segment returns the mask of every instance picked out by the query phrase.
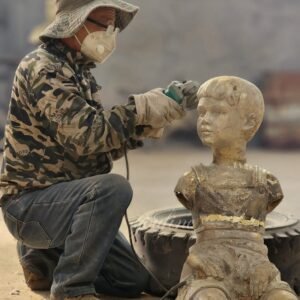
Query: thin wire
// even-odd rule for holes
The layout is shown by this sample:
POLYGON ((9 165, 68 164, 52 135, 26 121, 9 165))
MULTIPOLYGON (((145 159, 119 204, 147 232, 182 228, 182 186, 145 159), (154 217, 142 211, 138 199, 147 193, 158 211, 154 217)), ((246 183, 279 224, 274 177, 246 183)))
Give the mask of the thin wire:
MULTIPOLYGON (((153 273, 153 272, 148 269, 141 260, 139 256, 137 254, 134 247, 133 242, 131 228, 129 220, 127 211, 126 210, 125 217, 125 218, 128 230, 130 243, 131 248, 137 260, 148 273, 149 273, 159 286, 160 288, 166 292, 160 300, 164 300, 186 283, 189 278, 192 276, 190 275, 186 277, 186 278, 169 289, 165 287, 153 273)), ((126 166, 126 178, 129 183, 130 177, 130 173, 129 162, 127 152, 127 148, 125 144, 124 147, 124 151, 126 166)))
POLYGON ((175 285, 170 289, 169 290, 164 296, 160 298, 160 300, 164 300, 168 298, 167 297, 171 296, 171 294, 187 283, 188 279, 193 276, 191 275, 188 276, 183 280, 179 282, 179 283, 175 285))
POLYGON ((124 148, 125 159, 126 165, 126 178, 129 183, 130 180, 130 172, 129 163, 127 151, 127 147, 125 143, 124 148))

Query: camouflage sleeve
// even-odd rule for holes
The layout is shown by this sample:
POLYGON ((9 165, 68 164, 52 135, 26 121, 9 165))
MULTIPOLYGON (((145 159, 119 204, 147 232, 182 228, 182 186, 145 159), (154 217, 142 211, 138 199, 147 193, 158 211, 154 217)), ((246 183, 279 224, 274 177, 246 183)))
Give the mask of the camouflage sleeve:
POLYGON ((109 110, 100 112, 86 102, 82 97, 74 79, 67 72, 66 67, 58 71, 44 68, 32 81, 30 86, 31 92, 32 109, 36 116, 43 124, 43 128, 47 128, 50 135, 54 139, 70 153, 74 152, 80 155, 86 155, 104 152, 109 152, 115 149, 120 149, 124 143, 135 136, 135 128, 136 116, 130 104, 116 106, 109 110))
POLYGON ((194 172, 191 171, 186 173, 179 179, 174 191, 175 191, 175 194, 178 199, 187 209, 192 210, 195 199, 195 195, 197 184, 197 183, 194 172))
POLYGON ((125 150, 125 146, 119 149, 115 149, 110 152, 113 160, 117 160, 121 158, 125 155, 125 151, 132 150, 140 148, 144 145, 142 141, 140 140, 132 139, 132 138, 128 140, 126 144, 126 150, 125 150))
POLYGON ((269 173, 267 175, 267 186, 269 197, 268 201, 268 205, 267 209, 268 213, 275 209, 276 206, 282 201, 283 197, 283 193, 279 182, 277 178, 273 175, 269 173))

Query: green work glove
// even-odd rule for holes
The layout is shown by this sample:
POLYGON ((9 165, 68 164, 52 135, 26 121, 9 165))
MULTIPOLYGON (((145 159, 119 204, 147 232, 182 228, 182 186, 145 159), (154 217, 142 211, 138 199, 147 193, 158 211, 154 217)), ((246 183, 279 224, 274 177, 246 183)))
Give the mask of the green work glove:
POLYGON ((182 82, 176 81, 174 81, 163 91, 165 95, 171 98, 177 102, 179 104, 186 110, 192 110, 196 108, 198 103, 197 94, 198 88, 199 90, 200 85, 198 82, 194 81, 186 81, 182 82))

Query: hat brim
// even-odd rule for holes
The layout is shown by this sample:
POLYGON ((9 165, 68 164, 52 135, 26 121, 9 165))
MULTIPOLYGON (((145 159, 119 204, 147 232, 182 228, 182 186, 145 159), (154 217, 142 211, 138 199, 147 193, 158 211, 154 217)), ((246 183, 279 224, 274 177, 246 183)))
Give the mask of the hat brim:
POLYGON ((41 42, 39 38, 41 33, 42 32, 49 26, 49 22, 47 23, 45 22, 35 27, 31 32, 28 38, 28 41, 33 44, 35 45, 40 43, 41 42))
POLYGON ((121 0, 96 0, 92 2, 70 11, 63 11, 57 14, 54 21, 42 32, 39 38, 43 41, 47 38, 67 38, 73 36, 83 25, 90 13, 94 10, 100 7, 109 7, 117 9, 116 20, 116 25, 121 31, 125 29, 132 20, 140 8, 136 6, 121 0))

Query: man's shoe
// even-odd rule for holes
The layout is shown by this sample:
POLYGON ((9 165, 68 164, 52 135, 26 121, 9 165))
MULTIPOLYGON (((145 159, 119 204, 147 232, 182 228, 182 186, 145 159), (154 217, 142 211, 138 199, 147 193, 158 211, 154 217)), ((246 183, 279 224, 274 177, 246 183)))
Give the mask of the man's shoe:
POLYGON ((52 282, 42 274, 38 272, 35 272, 25 265, 23 265, 21 264, 24 273, 25 281, 26 283, 29 288, 34 291, 37 290, 50 290, 52 282))

